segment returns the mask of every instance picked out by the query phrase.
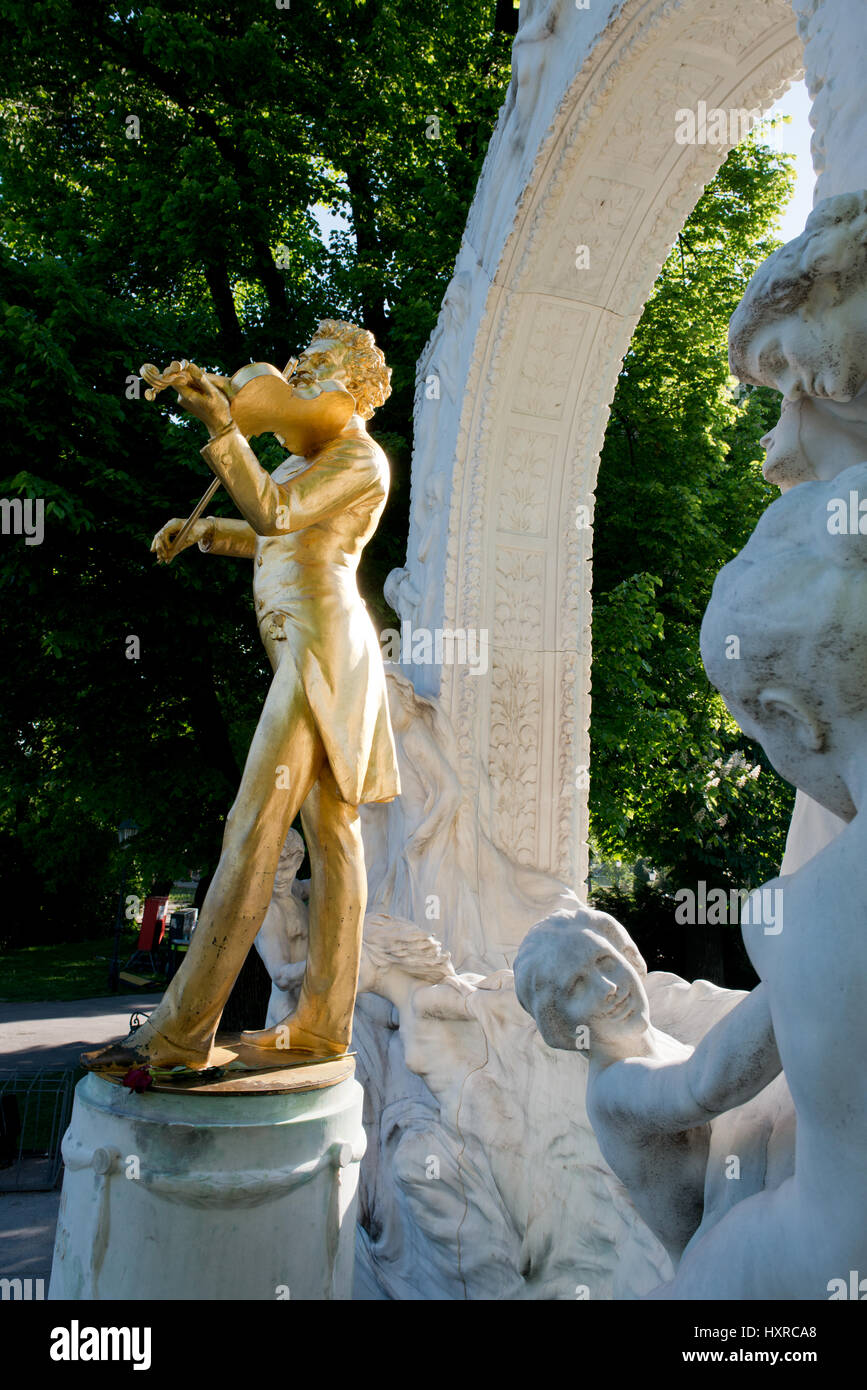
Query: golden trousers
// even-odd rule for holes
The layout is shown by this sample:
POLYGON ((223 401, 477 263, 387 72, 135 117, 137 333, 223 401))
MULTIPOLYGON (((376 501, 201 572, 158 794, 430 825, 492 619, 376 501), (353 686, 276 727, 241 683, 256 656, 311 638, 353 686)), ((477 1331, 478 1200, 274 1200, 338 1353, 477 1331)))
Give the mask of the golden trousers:
POLYGON ((359 810, 341 799, 289 645, 266 637, 264 643, 275 672, 248 754, 238 794, 227 818, 220 860, 203 905, 186 959, 148 1021, 166 1038, 188 1051, 208 1053, 232 987, 265 916, 272 894, 279 855, 292 822, 300 810, 311 863, 309 939, 306 969, 295 1019, 298 1026, 333 1043, 349 1045, 358 974, 367 888, 359 810))

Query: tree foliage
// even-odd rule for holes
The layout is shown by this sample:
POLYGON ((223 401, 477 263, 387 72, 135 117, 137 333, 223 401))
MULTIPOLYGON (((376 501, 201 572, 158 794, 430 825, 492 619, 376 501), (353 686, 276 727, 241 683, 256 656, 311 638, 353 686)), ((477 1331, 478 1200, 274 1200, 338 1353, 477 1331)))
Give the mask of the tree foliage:
MULTIPOLYGON (((140 363, 188 356, 207 368, 231 371, 250 358, 284 364, 325 314, 353 318, 374 330, 394 370, 392 397, 373 423, 393 462, 393 496, 361 571, 362 590, 376 611, 385 572, 404 558, 415 362, 435 320, 506 83, 515 9, 505 0, 294 0, 286 10, 264 0, 160 0, 116 6, 108 0, 6 0, 0 40, 0 390, 5 440, 0 495, 45 499, 45 542, 0 537, 3 644, 0 711, 7 737, 0 801, 0 872, 8 894, 1 933, 8 938, 87 934, 110 919, 119 869, 115 825, 131 815, 142 828, 133 848, 140 883, 212 866, 268 677, 250 609, 248 566, 191 553, 158 570, 147 550, 154 531, 171 515, 184 514, 208 481, 199 426, 143 401, 135 378, 140 363), (141 656, 128 660, 128 637, 138 637, 141 656)), ((757 440, 776 415, 771 392, 733 392, 725 366, 725 324, 754 268, 773 246, 771 226, 789 180, 784 164, 754 143, 734 153, 701 200, 661 276, 623 367, 603 456, 595 514, 592 823, 599 850, 754 882, 778 856, 789 794, 742 737, 701 674, 697 629, 716 569, 741 545, 772 493, 761 480, 757 440)), ((277 445, 258 441, 263 463, 277 462, 277 445)))
POLYGON ((777 872, 794 793, 774 773, 761 749, 747 741, 704 675, 699 648, 699 627, 717 571, 741 548, 776 491, 762 478, 760 437, 776 422, 780 401, 776 392, 739 388, 727 367, 727 323, 756 267, 778 245, 773 224, 793 185, 790 162, 752 138, 731 154, 696 206, 661 273, 623 363, 601 459, 594 521, 591 824, 596 852, 603 857, 648 860, 682 885, 703 877, 712 883, 751 887, 777 872))
MULTIPOLYGON (((22 902, 17 914, 8 899, 2 932, 9 938, 94 930, 94 913, 106 919, 117 874, 115 825, 131 815, 141 827, 134 852, 142 882, 212 865, 268 676, 250 608, 248 565, 189 553, 162 570, 147 552, 151 536, 168 517, 186 513, 211 476, 198 456, 201 428, 143 400, 135 379, 140 362, 187 356, 206 368, 232 372, 248 359, 284 364, 323 316, 349 317, 373 329, 393 368, 394 395, 373 423, 394 464, 392 500, 366 557, 361 583, 372 606, 381 603, 382 578, 404 554, 415 361, 436 319, 486 147, 508 79, 509 37, 496 27, 494 0, 296 0, 289 9, 261 0, 158 0, 117 6, 110 0, 6 0, 0 40, 0 400, 6 440, 0 494, 45 499, 45 542, 4 534, 0 556, 4 641, 0 712, 8 738, 0 810, 0 871, 22 902), (131 634, 140 641, 140 659, 126 657, 131 634)), ((277 462, 276 444, 258 441, 265 465, 277 462)))

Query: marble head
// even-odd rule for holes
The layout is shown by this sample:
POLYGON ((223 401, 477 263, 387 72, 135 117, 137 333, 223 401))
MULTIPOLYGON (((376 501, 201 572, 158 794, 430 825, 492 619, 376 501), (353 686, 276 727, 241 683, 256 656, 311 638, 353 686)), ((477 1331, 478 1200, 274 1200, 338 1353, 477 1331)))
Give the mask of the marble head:
POLYGON ((565 1050, 587 1047, 618 1056, 629 1056, 635 1048, 635 1039, 649 1027, 649 1006, 643 980, 646 973, 645 963, 621 925, 605 914, 584 909, 575 914, 556 914, 533 927, 522 942, 514 963, 516 995, 521 1006, 532 1015, 543 1038, 550 1047, 565 1050))
POLYGON ((780 774, 838 815, 850 820, 855 811, 841 771, 863 740, 863 723, 867 713, 867 464, 861 462, 828 481, 805 482, 785 493, 766 510, 745 547, 717 576, 701 629, 701 649, 705 670, 745 732, 758 739, 780 774))
POLYGON ((819 203, 808 218, 804 232, 766 260, 753 277, 729 325, 729 354, 731 370, 743 381, 773 387, 791 401, 805 395, 842 402, 855 398, 867 382, 867 193, 861 192, 830 197, 819 203))

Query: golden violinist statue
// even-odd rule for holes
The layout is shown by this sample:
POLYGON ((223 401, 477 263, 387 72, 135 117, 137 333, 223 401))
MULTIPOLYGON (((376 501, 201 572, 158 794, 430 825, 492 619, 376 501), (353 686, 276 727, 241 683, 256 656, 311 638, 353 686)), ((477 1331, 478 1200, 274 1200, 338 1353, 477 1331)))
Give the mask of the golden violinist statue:
POLYGON ((261 363, 244 368, 230 380, 205 374, 193 364, 172 363, 165 373, 141 368, 153 391, 172 386, 182 406, 206 425, 211 438, 201 452, 217 477, 206 497, 222 482, 241 514, 240 520, 208 517, 168 521, 151 544, 161 562, 195 543, 209 555, 251 560, 256 619, 274 675, 247 757, 239 791, 227 818, 221 855, 183 966, 146 1022, 120 1044, 89 1057, 89 1065, 136 1064, 204 1069, 221 1060, 214 1038, 227 998, 267 911, 282 846, 294 817, 300 811, 311 864, 309 949, 297 1010, 277 1028, 244 1034, 244 1041, 262 1048, 340 1057, 350 1042, 366 897, 366 876, 358 806, 394 798, 400 790, 380 647, 355 579, 360 557, 383 512, 389 484, 388 461, 364 424, 390 394, 390 371, 371 333, 346 322, 323 320, 305 352, 282 373, 261 363), (271 475, 262 468, 245 437, 266 428, 274 430, 292 453, 271 475))

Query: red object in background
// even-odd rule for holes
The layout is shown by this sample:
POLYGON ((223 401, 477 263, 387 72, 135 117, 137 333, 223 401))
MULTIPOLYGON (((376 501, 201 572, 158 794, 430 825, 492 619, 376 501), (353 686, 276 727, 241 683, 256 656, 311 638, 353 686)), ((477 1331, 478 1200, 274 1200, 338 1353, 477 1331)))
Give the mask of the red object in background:
POLYGON ((151 895, 146 898, 144 908, 142 921, 136 950, 140 952, 152 952, 160 945, 166 928, 166 910, 168 902, 168 895, 162 896, 151 895))

